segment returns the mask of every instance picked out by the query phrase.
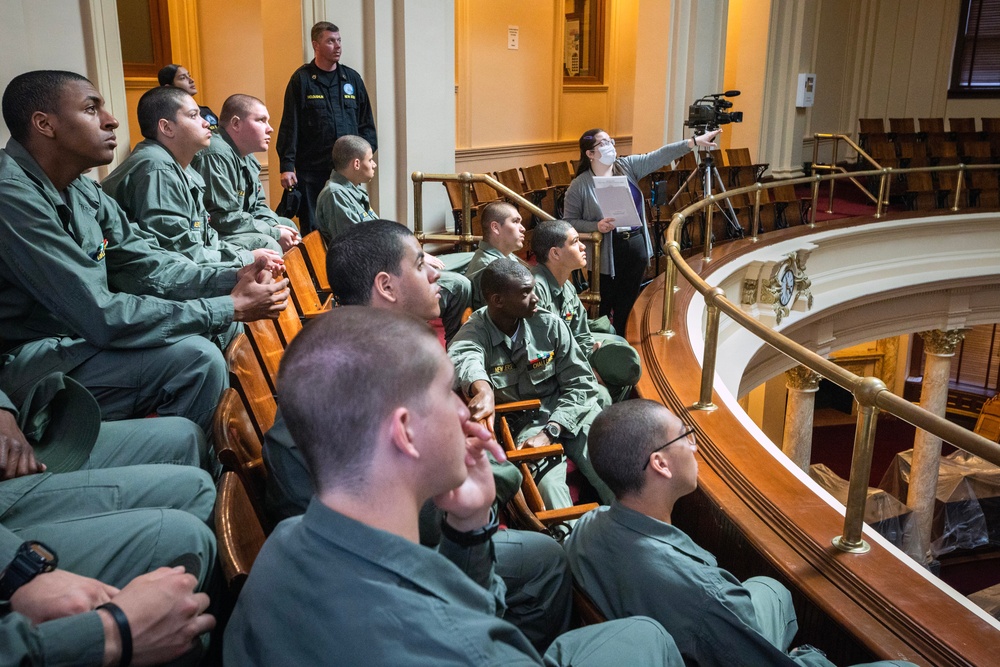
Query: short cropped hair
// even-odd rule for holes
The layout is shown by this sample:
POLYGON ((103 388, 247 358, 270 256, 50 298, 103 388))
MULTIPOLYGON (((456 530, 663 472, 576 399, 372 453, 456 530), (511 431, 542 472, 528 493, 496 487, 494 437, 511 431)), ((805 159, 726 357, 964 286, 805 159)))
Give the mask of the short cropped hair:
POLYGON ((177 72, 181 66, 177 64, 168 64, 159 70, 157 76, 158 81, 161 86, 169 86, 173 84, 177 72))
POLYGON ((521 285, 525 277, 531 278, 531 272, 519 262, 508 258, 492 261, 480 274, 480 288, 484 298, 487 299, 491 296, 497 294, 505 295, 512 289, 521 285))
POLYGON ((226 125, 235 117, 239 117, 245 120, 249 115, 255 104, 265 105, 262 101, 254 96, 243 94, 235 94, 228 97, 225 101, 220 112, 219 121, 220 125, 226 125))
POLYGON ((382 272, 399 275, 406 248, 403 240, 414 235, 405 225, 389 220, 379 219, 356 224, 333 240, 327 251, 327 272, 331 288, 340 305, 369 305, 375 277, 382 272))
POLYGON ((662 435, 662 421, 657 414, 667 409, 659 403, 644 399, 633 399, 614 404, 604 409, 592 423, 588 437, 588 450, 595 472, 607 485, 617 498, 641 492, 645 483, 645 474, 643 467, 653 450, 660 444, 659 439, 662 435))
POLYGON ((147 139, 156 139, 160 119, 175 120, 178 112, 185 100, 191 97, 185 90, 172 86, 162 86, 149 90, 140 97, 137 108, 137 118, 142 136, 147 139))
POLYGON ((361 137, 354 135, 345 135, 338 138, 335 142, 332 149, 332 158, 334 170, 340 171, 346 168, 356 159, 363 160, 371 149, 371 144, 361 137))
POLYGON ((573 227, 568 223, 562 220, 540 221, 534 228, 531 245, 532 251, 536 257, 537 261, 544 264, 548 261, 549 251, 553 248, 562 247, 566 242, 573 227))
POLYGON ((421 410, 423 396, 439 369, 441 348, 436 336, 427 324, 408 314, 388 310, 350 306, 336 309, 317 318, 298 334, 284 353, 278 379, 278 401, 294 442, 304 455, 316 490, 322 492, 333 488, 355 490, 363 488, 380 429, 395 409, 405 405, 421 410))
POLYGON ((339 33, 340 31, 339 27, 332 23, 327 21, 322 21, 315 23, 311 30, 311 41, 315 42, 319 40, 323 32, 329 31, 332 32, 339 33))
POLYGON ((502 223, 508 218, 517 213, 517 208, 508 202, 504 201, 496 201, 488 204, 482 210, 479 215, 484 234, 489 234, 489 224, 494 221, 502 223))
POLYGON ((31 124, 31 117, 36 112, 53 113, 58 109, 63 86, 70 82, 77 81, 89 82, 87 78, 73 72, 58 70, 36 70, 21 74, 13 78, 4 91, 2 101, 2 115, 12 138, 22 143, 28 138, 31 124))

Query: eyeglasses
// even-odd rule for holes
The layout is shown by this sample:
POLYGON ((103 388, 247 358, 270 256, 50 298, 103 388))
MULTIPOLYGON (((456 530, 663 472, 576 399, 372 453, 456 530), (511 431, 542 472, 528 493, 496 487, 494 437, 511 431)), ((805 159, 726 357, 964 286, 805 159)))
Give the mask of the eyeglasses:
POLYGON ((608 138, 601 141, 596 144, 597 147, 606 146, 615 146, 616 144, 615 139, 612 138, 608 138))
MULTIPOLYGON (((696 432, 694 428, 688 428, 687 430, 678 436, 662 445, 656 448, 650 452, 650 456, 656 452, 664 449, 670 445, 686 439, 696 432)), ((642 470, 647 470, 649 463, 649 456, 642 467, 642 470)))

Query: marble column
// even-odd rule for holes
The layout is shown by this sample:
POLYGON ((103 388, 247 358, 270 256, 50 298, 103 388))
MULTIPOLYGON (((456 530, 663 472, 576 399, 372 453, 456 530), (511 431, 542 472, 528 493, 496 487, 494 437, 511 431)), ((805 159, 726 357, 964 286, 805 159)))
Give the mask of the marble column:
MULTIPOLYGON (((919 428, 916 433, 906 503, 912 511, 910 531, 904 542, 904 549, 911 558, 924 565, 929 565, 932 559, 929 549, 941 454, 941 439, 919 428)), ((918 332, 923 340, 926 357, 921 390, 920 406, 929 412, 944 417, 946 412, 951 360, 957 346, 968 330, 960 329, 946 331, 938 330, 918 332)))
POLYGON ((798 467, 807 472, 811 461, 811 451, 815 396, 821 376, 804 366, 800 365, 785 372, 786 386, 788 390, 782 446, 782 450, 798 467))

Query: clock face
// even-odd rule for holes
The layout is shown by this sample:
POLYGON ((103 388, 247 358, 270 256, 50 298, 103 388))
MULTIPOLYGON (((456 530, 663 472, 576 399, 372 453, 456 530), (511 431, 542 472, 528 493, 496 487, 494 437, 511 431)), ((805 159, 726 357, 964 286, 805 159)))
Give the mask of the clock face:
POLYGON ((788 306, 792 299, 794 293, 795 279, 793 274, 790 270, 786 269, 781 275, 779 279, 781 286, 781 291, 779 295, 779 303, 783 306, 788 306))

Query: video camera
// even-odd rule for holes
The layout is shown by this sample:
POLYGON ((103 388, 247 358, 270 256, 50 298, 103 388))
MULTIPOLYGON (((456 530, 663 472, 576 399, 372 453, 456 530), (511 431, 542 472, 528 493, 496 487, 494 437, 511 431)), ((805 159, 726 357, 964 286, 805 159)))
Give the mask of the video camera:
POLYGON ((728 97, 734 97, 740 95, 740 90, 731 90, 720 93, 705 96, 689 106, 689 116, 684 125, 695 129, 697 134, 718 129, 720 125, 732 123, 740 123, 743 119, 743 112, 728 112, 724 110, 733 108, 733 103, 721 98, 728 97))

